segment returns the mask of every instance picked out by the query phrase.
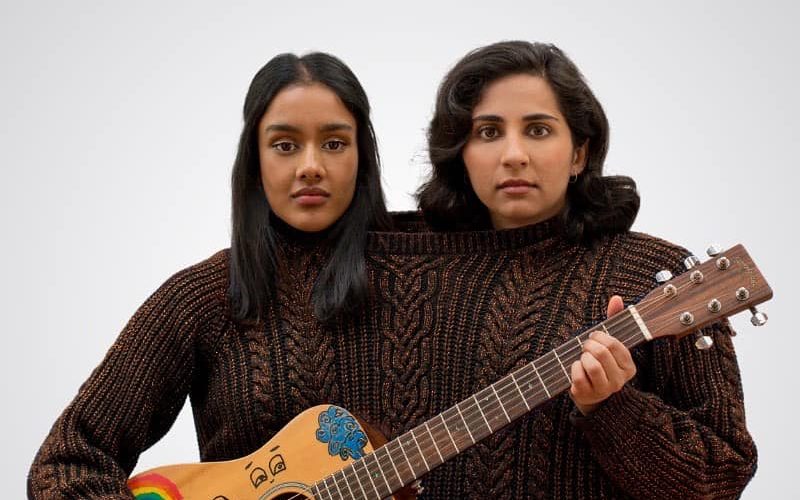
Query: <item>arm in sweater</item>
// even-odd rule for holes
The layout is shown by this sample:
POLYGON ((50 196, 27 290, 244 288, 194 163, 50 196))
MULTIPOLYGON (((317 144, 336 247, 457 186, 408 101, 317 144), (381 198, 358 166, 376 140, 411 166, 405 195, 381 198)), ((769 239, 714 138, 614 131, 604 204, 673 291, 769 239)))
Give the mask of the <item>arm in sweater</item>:
MULTIPOLYGON (((745 426, 743 397, 739 370, 732 342, 730 324, 725 321, 707 327, 703 333, 713 336, 714 346, 709 351, 698 351, 693 344, 693 337, 660 339, 633 350, 638 372, 634 380, 604 402, 595 412, 584 418, 574 418, 590 445, 594 458, 623 491, 637 498, 737 498, 756 470, 756 448, 745 426)), ((635 236, 626 242, 625 247, 639 247, 631 258, 645 260, 649 263, 637 262, 619 268, 624 276, 613 287, 615 292, 622 291, 628 303, 634 296, 644 293, 656 269, 673 269, 674 274, 680 272, 684 250, 654 239, 641 240, 635 236), (634 269, 649 269, 639 276, 634 269)))
POLYGON ((190 387, 193 363, 193 344, 198 326, 203 324, 200 313, 211 299, 207 291, 191 268, 174 275, 139 308, 110 349, 104 359, 82 386, 74 399, 57 420, 36 456, 28 476, 28 496, 33 499, 80 498, 114 499, 133 498, 126 486, 126 481, 142 452, 161 438, 172 425, 184 402, 190 387))

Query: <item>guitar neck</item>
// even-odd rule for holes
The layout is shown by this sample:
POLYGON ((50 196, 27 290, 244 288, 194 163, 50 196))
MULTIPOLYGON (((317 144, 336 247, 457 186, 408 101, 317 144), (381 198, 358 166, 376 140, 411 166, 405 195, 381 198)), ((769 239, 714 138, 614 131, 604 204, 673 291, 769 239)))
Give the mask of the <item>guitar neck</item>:
POLYGON ((377 491, 383 497, 397 491, 487 437, 503 428, 547 401, 560 394, 571 386, 570 367, 582 354, 582 344, 593 331, 602 331, 614 336, 631 348, 649 339, 649 334, 635 307, 631 306, 622 313, 599 324, 524 366, 510 373, 496 382, 405 433, 326 480, 339 482, 346 481, 353 491, 377 491))
MULTIPOLYGON (((706 262, 681 275, 662 284, 652 291, 637 304, 591 328, 429 420, 394 439, 382 447, 318 482, 316 487, 329 489, 329 481, 350 491, 375 492, 383 498, 398 490, 549 400, 571 387, 570 366, 582 355, 582 345, 593 331, 602 331, 617 338, 629 349, 654 338, 670 336, 680 337, 721 319, 756 305, 772 297, 772 291, 742 245, 736 245, 722 255, 706 262)), ((763 324, 764 319, 753 324, 763 324)))

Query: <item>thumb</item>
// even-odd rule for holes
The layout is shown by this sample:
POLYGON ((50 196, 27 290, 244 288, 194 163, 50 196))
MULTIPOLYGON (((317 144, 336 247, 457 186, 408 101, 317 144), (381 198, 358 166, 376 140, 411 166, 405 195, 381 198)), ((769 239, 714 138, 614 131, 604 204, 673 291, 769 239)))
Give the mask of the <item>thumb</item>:
POLYGON ((624 309, 624 304, 622 298, 618 295, 613 295, 609 300, 607 311, 607 317, 610 317, 620 312, 624 309))

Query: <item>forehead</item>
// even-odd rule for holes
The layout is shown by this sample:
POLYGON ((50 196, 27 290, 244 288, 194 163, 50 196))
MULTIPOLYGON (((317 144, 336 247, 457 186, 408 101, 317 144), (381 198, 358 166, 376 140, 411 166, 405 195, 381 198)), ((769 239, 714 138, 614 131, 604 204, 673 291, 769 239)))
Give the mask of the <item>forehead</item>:
POLYGON ((277 93, 270 103, 261 121, 262 125, 267 125, 277 123, 285 123, 297 125, 310 124, 344 123, 355 126, 355 119, 335 92, 325 85, 315 82, 308 84, 293 84, 283 89, 277 93))
POLYGON ((488 84, 484 89, 478 102, 473 110, 473 116, 490 114, 504 116, 527 115, 535 113, 546 113, 555 116, 561 115, 556 97, 549 83, 542 77, 525 74, 516 74, 500 78, 488 84))

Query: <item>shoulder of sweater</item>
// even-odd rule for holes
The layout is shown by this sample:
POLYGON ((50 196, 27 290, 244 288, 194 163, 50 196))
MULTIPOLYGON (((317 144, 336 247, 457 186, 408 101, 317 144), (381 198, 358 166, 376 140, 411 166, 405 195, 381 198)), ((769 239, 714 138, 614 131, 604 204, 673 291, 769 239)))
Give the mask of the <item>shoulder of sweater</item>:
POLYGON ((674 270, 690 252, 683 247, 658 237, 643 233, 630 231, 615 236, 610 239, 616 254, 627 259, 631 259, 635 262, 645 267, 660 266, 664 269, 674 270))
POLYGON ((229 271, 229 249, 223 249, 203 260, 177 272, 167 279, 159 291, 163 292, 173 300, 180 302, 193 304, 203 310, 215 310, 220 313, 227 309, 227 294, 229 271))
POLYGON ((608 237, 601 244, 606 247, 612 270, 612 287, 627 300, 635 299, 648 292, 656 285, 655 274, 666 269, 676 276, 684 271, 683 260, 689 253, 685 248, 657 237, 643 233, 635 232, 627 232, 608 237))

